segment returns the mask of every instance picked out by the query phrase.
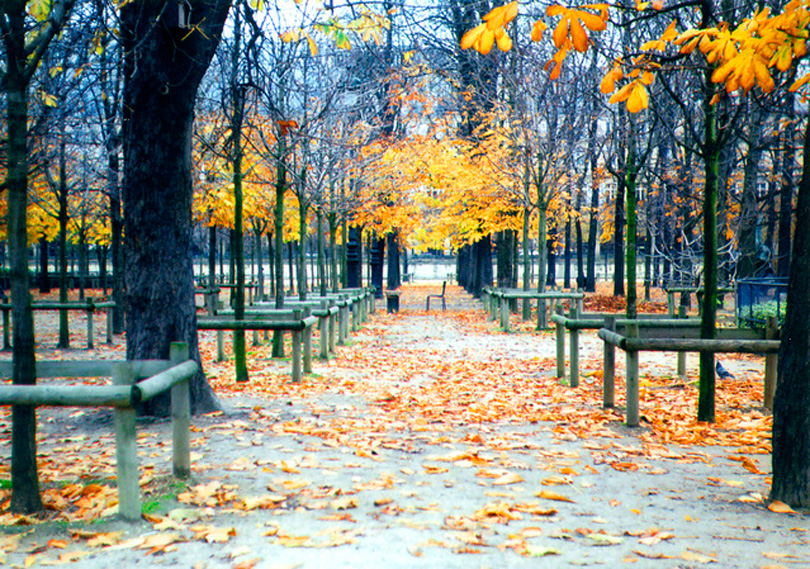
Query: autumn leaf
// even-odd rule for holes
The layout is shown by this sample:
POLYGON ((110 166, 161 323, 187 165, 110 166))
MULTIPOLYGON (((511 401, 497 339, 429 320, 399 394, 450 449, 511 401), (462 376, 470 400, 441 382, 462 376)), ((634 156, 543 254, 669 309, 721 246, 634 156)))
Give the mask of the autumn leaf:
POLYGON ((768 510, 777 513, 797 513, 790 506, 778 500, 774 500, 767 506, 768 510))
POLYGON ((546 490, 540 490, 534 494, 536 497, 549 500, 560 501, 565 502, 569 502, 573 503, 573 500, 561 494, 552 491, 546 490))

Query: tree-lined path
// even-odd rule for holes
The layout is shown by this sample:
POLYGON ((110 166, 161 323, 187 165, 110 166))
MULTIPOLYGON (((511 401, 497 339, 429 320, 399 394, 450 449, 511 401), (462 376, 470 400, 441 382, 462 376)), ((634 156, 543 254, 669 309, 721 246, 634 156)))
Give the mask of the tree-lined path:
MULTIPOLYGON (((790 567, 809 563, 806 515, 767 510, 770 418, 761 411, 762 358, 723 360, 737 378, 719 384, 717 424, 695 424, 697 364, 690 361, 688 382, 676 380, 674 356, 642 358, 642 429, 624 429, 619 412, 601 410, 601 345, 592 333, 583 338, 582 384, 573 390, 554 377, 554 334, 533 331, 531 322, 508 335, 486 320, 479 303, 454 286, 448 286, 448 312, 424 311, 425 295, 439 292, 440 283, 404 285, 400 314, 377 313, 330 362, 315 362, 315 373, 300 384, 290 383, 288 363, 270 359, 271 345, 249 347, 250 382, 236 384, 232 362, 214 363, 214 335, 199 335, 205 370, 227 411, 193 418, 193 481, 187 486, 170 481, 170 423, 151 420, 139 424, 140 461, 146 514, 143 523, 130 525, 114 521, 114 447, 110 420, 103 411, 41 410, 39 447, 46 523, 8 513, 8 490, 3 490, 1 556, 10 565, 77 562, 82 567, 156 565, 215 568, 366 567, 497 567, 622 566, 635 561, 638 567, 790 567)), ((121 357, 120 348, 56 352, 56 322, 37 328, 38 350, 53 357, 121 357)), ((8 448, 9 432, 2 433, 2 447, 8 448)), ((616 403, 623 406, 623 390, 619 386, 616 403)), ((9 468, 7 450, 0 468, 9 468)))

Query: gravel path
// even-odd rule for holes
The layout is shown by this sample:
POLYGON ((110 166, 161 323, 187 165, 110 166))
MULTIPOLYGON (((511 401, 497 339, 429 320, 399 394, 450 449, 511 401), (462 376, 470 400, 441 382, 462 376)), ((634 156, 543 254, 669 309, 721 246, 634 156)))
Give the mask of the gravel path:
MULTIPOLYGON (((297 568, 520 568, 585 566, 674 568, 711 566, 750 568, 810 566, 808 516, 770 512, 759 499, 767 495, 770 455, 750 454, 736 447, 663 445, 651 440, 648 429, 628 430, 621 425, 620 416, 574 400, 574 392, 554 391, 527 403, 520 392, 553 384, 554 341, 550 333, 501 334, 490 324, 458 308, 475 307, 475 302, 450 286, 448 314, 423 312, 425 287, 411 287, 403 298, 400 315, 377 314, 333 362, 317 364, 309 389, 274 391, 271 399, 254 378, 255 390, 221 394, 227 413, 194 418, 194 478, 189 489, 178 492, 170 483, 148 485, 153 513, 141 523, 42 524, 31 527, 5 527, 0 560, 11 566, 71 563, 79 567, 297 568), (479 377, 489 381, 495 373, 497 381, 511 385, 508 395, 475 388, 479 377), (441 399, 447 389, 453 398, 441 399)), ((44 410, 42 452, 53 455, 72 441, 81 441, 83 448, 114 449, 108 416, 44 410)), ((142 470, 155 481, 163 480, 170 453, 168 423, 144 420, 139 426, 142 470)), ((596 361, 600 344, 588 334, 583 341, 583 362, 596 361)))

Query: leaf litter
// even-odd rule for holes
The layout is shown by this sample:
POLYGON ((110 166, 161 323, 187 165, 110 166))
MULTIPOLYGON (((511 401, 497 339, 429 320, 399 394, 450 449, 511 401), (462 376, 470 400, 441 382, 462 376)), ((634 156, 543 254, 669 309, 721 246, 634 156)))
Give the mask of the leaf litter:
MULTIPOLYGON (((701 564, 723 561, 696 546, 693 532, 673 527, 641 531, 639 525, 653 508, 619 491, 593 495, 591 491, 616 476, 641 477, 648 499, 663 499, 687 512, 712 512, 742 507, 745 514, 794 516, 799 515, 777 502, 766 507, 768 475, 763 469, 770 451, 770 416, 761 411, 761 365, 748 355, 738 359, 746 365, 736 381, 718 383, 718 423, 711 425, 695 423, 696 390, 690 381, 674 383, 660 360, 642 363, 642 429, 628 434, 618 411, 601 409, 601 361, 597 342, 583 333, 582 385, 574 391, 553 377, 553 335, 524 326, 519 335, 503 335, 476 310, 429 314, 416 310, 395 315, 377 314, 332 361, 316 364, 316 374, 298 385, 289 382, 288 363, 273 361, 267 345, 250 347, 251 382, 236 385, 229 362, 215 363, 213 335, 201 332, 201 351, 207 373, 219 396, 238 413, 209 415, 194 421, 194 483, 175 493, 164 510, 146 517, 145 535, 128 539, 125 531, 76 533, 21 548, 31 529, 0 543, 0 562, 20 553, 27 562, 70 563, 102 551, 139 551, 149 555, 173 555, 188 542, 226 544, 245 539, 244 516, 261 516, 259 539, 291 550, 333 548, 360 543, 371 534, 395 527, 440 533, 403 548, 408 556, 429 557, 437 548, 459 555, 571 556, 586 560, 588 545, 622 550, 617 559, 680 559, 701 564), (676 486, 659 489, 650 478, 674 472, 692 482, 689 495, 676 486), (465 494, 455 505, 444 494, 459 489, 465 494), (322 512, 303 527, 296 517, 322 512), (232 452, 220 453, 223 440, 232 440, 232 452)), ((27 528, 44 520, 86 523, 101 519, 113 520, 117 504, 114 482, 114 441, 108 426, 86 427, 92 410, 40 413, 48 431, 60 434, 57 445, 41 438, 40 474, 48 511, 44 517, 16 516, 8 512, 9 491, 1 489, 3 525, 27 528), (58 425, 65 412, 76 427, 64 433, 58 425)), ((144 501, 157 490, 171 453, 164 424, 156 423, 138 431, 144 501)), ((232 566, 261 567, 255 538, 235 550, 232 566)), ((81 357, 122 357, 121 345, 82 353, 81 357)), ((422 296, 427 287, 411 286, 402 301, 422 296)), ((741 518, 725 532, 748 534, 741 518)), ((64 354, 46 347, 48 357, 75 357, 79 351, 64 354)), ((623 406, 623 388, 617 380, 616 406, 623 406)), ((451 299, 463 300, 462 294, 448 287, 451 299)), ((38 339, 47 346, 49 336, 38 329, 38 339)), ((805 536, 796 530, 794 543, 802 544, 805 536)), ((0 474, 7 476, 8 462, 1 463, 0 474)), ((808 561, 799 547, 796 559, 808 561)))

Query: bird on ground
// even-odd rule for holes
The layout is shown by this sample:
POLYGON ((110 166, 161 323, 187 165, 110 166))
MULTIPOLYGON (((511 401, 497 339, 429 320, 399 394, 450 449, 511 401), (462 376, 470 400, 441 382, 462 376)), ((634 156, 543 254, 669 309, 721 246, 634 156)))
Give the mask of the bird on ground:
POLYGON ((719 361, 717 361, 715 369, 716 373, 719 378, 724 380, 735 379, 735 376, 725 369, 719 361))

